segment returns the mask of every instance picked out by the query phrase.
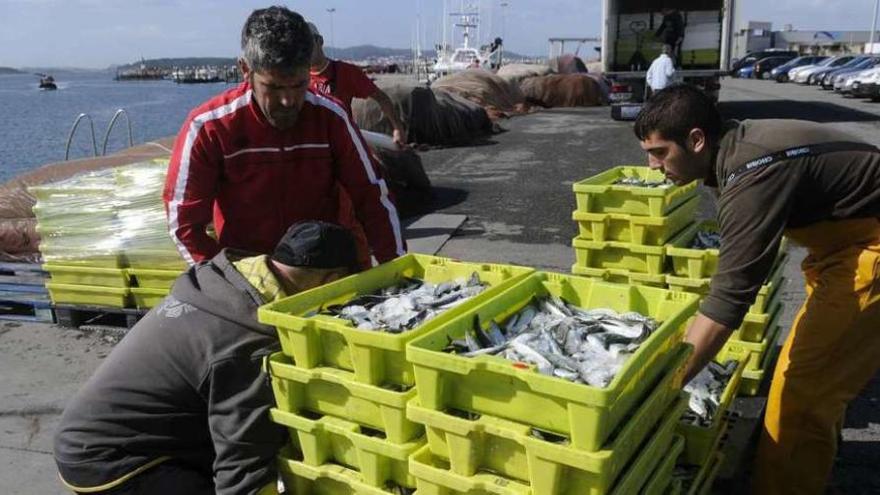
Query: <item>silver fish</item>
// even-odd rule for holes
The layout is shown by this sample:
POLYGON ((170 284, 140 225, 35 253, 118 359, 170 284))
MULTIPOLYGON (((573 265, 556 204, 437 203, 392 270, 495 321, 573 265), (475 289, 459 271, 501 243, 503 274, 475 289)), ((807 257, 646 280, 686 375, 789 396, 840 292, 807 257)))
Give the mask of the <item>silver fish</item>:
POLYGON ((673 185, 670 181, 666 180, 654 181, 647 180, 636 177, 625 177, 617 180, 612 184, 618 185, 635 186, 639 187, 658 188, 667 188, 673 185))
POLYGON ((683 420, 688 423, 704 427, 710 426, 714 419, 720 406, 721 397, 738 364, 737 362, 731 360, 722 365, 712 361, 684 387, 684 391, 690 394, 688 406, 688 410, 684 413, 683 420))
POLYGON ((714 231, 705 230, 701 231, 698 231, 691 243, 689 247, 693 249, 718 249, 721 245, 721 237, 719 233, 714 231))

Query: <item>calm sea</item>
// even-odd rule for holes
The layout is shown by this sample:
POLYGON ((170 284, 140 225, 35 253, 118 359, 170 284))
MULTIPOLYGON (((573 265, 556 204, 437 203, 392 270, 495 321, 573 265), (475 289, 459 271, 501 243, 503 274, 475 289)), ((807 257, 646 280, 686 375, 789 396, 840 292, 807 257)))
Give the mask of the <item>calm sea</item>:
MULTIPOLYGON (((59 71, 52 73, 59 87, 57 91, 43 91, 38 89, 39 78, 32 74, 0 76, 0 184, 21 173, 51 162, 64 160, 67 136, 77 116, 81 113, 88 113, 94 121, 97 144, 99 154, 107 127, 118 107, 125 109, 131 119, 134 145, 176 134, 189 111, 212 96, 231 86, 224 83, 187 85, 176 84, 170 81, 115 82, 111 72, 73 72, 59 71)), ((93 156, 88 122, 84 120, 78 128, 71 147, 70 159, 93 156)), ((107 154, 128 147, 128 135, 124 118, 120 117, 115 125, 108 141, 107 154)))

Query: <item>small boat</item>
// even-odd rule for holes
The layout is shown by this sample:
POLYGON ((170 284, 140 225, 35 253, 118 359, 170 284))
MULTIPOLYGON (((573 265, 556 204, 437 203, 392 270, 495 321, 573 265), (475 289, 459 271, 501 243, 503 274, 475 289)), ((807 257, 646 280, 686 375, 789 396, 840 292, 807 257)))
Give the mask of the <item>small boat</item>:
POLYGON ((40 74, 40 81, 39 88, 46 90, 56 90, 57 86, 54 79, 51 75, 44 75, 40 74))

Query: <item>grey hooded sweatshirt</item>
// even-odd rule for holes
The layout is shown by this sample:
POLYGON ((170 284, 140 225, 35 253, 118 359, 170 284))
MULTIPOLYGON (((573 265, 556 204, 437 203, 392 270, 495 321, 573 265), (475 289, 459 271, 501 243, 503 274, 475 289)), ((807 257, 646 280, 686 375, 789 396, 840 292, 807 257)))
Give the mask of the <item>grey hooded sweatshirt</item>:
POLYGON ((280 349, 274 328, 257 323, 256 310, 263 302, 259 294, 232 265, 230 258, 237 260, 245 254, 224 250, 210 261, 192 267, 175 282, 171 294, 132 328, 67 406, 55 436, 54 451, 61 476, 69 487, 85 488, 112 485, 128 475, 171 457, 214 475, 217 494, 252 494, 276 480, 275 455, 287 438, 285 429, 270 422, 267 410, 274 405, 270 384, 261 366, 263 357, 280 349))

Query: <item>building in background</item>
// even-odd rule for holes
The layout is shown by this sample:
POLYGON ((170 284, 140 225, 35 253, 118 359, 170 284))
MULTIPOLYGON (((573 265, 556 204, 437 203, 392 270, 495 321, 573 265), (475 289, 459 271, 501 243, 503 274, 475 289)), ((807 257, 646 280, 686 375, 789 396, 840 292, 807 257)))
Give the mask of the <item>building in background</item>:
POLYGON ((747 25, 734 33, 732 59, 739 59, 749 52, 771 49, 792 50, 802 54, 821 55, 829 55, 859 53, 865 53, 870 34, 869 31, 840 31, 796 30, 790 25, 786 25, 782 31, 773 31, 771 22, 749 21, 747 25))

